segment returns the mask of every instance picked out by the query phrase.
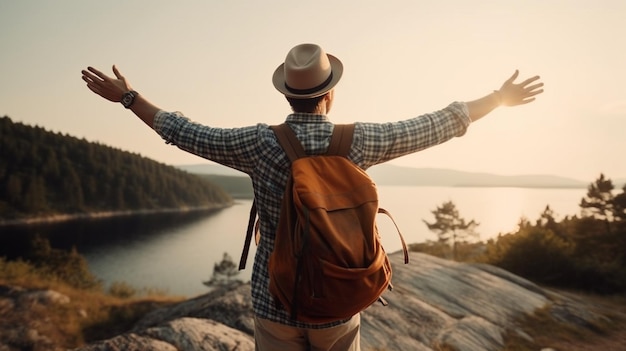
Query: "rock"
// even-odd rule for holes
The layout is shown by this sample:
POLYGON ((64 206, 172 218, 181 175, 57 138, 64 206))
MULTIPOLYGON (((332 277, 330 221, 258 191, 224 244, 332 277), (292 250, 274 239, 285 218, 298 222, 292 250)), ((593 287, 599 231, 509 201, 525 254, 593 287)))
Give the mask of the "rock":
POLYGON ((88 314, 86 310, 81 308, 77 310, 77 314, 82 318, 87 318, 88 316, 88 314))
POLYGON ((254 328, 252 305, 250 295, 251 293, 249 284, 239 283, 227 288, 222 287, 208 293, 177 304, 173 306, 155 310, 143 317, 134 327, 132 331, 138 331, 150 327, 158 325, 164 321, 169 321, 184 317, 189 317, 215 320, 225 325, 251 335, 253 334, 254 328))
POLYGON ((254 328, 249 284, 240 283, 227 288, 219 288, 209 293, 166 307, 155 310, 149 313, 136 323, 132 330, 127 334, 77 349, 81 351, 128 350, 175 350, 179 351, 190 350, 242 350, 254 350, 253 332, 254 328))
MULTIPOLYGON (((446 350, 469 351, 494 351, 503 349, 505 333, 512 333, 531 342, 532 338, 516 325, 518 320, 539 310, 548 311, 554 320, 564 324, 591 329, 601 321, 606 323, 606 318, 593 312, 591 307, 571 298, 553 293, 499 268, 482 264, 457 263, 418 253, 411 253, 411 264, 403 265, 401 252, 389 255, 392 260, 394 291, 384 293, 389 305, 385 307, 376 303, 362 313, 361 345, 363 350, 410 350, 423 351, 446 350)), ((219 287, 208 293, 191 299, 154 310, 137 322, 128 333, 78 348, 76 351, 133 350, 185 351, 198 350, 254 350, 253 332, 254 328, 249 284, 241 283, 226 287, 219 287)), ((49 291, 29 291, 21 288, 0 286, 0 313, 26 315, 29 307, 69 303, 64 295, 49 291)), ((47 341, 41 330, 23 325, 18 330, 16 325, 3 325, 0 321, 0 351, 10 350, 21 341, 41 344, 47 341)), ((53 350, 52 344, 47 347, 42 349, 53 350)))
POLYGON ((176 347, 166 342, 160 340, 131 333, 127 333, 113 338, 95 343, 79 349, 84 351, 88 350, 93 351, 179 351, 176 347))
POLYGON ((22 295, 22 299, 23 299, 32 303, 37 303, 46 305, 63 304, 67 304, 70 302, 70 298, 67 296, 52 290, 41 290, 37 291, 32 291, 22 295))
POLYGON ((15 303, 12 299, 8 298, 0 297, 0 315, 8 315, 15 307, 15 303))
POLYGON ((166 341, 180 350, 196 350, 201 351, 228 350, 253 351, 255 347, 253 338, 249 335, 220 323, 208 319, 188 318, 181 318, 173 321, 169 322, 164 326, 150 328, 145 331, 145 334, 153 338, 166 341))
MULTIPOLYGON (((504 346, 505 333, 512 331, 528 340, 532 338, 516 327, 516 320, 546 306, 568 306, 555 309, 558 318, 570 320, 579 325, 585 320, 590 326, 598 316, 588 312, 578 310, 579 305, 566 298, 544 290, 531 282, 492 266, 477 264, 457 263, 422 254, 412 253, 410 265, 402 265, 402 254, 390 254, 394 270, 393 281, 396 289, 384 294, 390 306, 373 305, 362 313, 361 345, 363 350, 405 350, 428 351, 447 349, 462 351, 479 351, 501 350, 504 346)), ((253 318, 251 309, 249 284, 241 284, 230 289, 220 288, 207 294, 151 312, 135 325, 131 335, 141 336, 142 342, 151 337, 175 346, 179 350, 212 350, 219 345, 240 349, 253 349, 253 318)), ((84 351, 101 350, 90 346, 79 350, 84 351)), ((129 343, 129 349, 138 349, 137 345, 129 343)), ((127 337, 116 341, 131 342, 127 337)))
POLYGON ((550 301, 542 289, 530 282, 493 266, 452 262, 423 254, 412 253, 410 265, 402 265, 402 255, 392 254, 394 291, 385 293, 385 299, 389 302, 389 306, 385 307, 374 305, 363 313, 362 340, 365 349, 372 348, 395 350, 415 349, 414 342, 409 339, 417 340, 429 350, 433 348, 448 348, 460 351, 467 350, 500 350, 503 346, 503 335, 509 329, 515 329, 514 321, 523 314, 531 314, 537 309, 544 307, 550 301), (390 339, 388 335, 397 336, 390 339))
POLYGON ((251 336, 240 331, 211 320, 194 318, 180 318, 165 323, 157 327, 152 327, 137 333, 129 333, 114 338, 89 345, 78 350, 85 351, 130 351, 134 350, 149 351, 178 351, 183 350, 206 351, 236 350, 247 351, 254 351, 254 342, 251 336))
POLYGON ((11 350, 31 350, 35 351, 44 350, 59 350, 64 349, 54 344, 48 333, 56 327, 47 320, 48 315, 57 305, 70 303, 70 299, 66 295, 50 290, 31 290, 13 286, 0 285, 0 332, 0 351, 11 350))

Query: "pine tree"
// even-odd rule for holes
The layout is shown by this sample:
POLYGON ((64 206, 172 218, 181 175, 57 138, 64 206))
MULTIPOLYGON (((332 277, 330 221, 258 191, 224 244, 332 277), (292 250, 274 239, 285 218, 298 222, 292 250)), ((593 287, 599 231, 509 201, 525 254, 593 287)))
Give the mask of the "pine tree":
POLYGON ((583 218, 584 217, 592 217, 605 222, 607 232, 611 232, 611 226, 610 224, 613 219, 614 207, 613 201, 614 197, 612 193, 614 186, 611 180, 605 177, 604 174, 600 174, 600 177, 594 182, 589 185, 586 197, 582 199, 580 205, 583 218))
POLYGON ((622 192, 616 195, 613 199, 613 213, 614 219, 622 222, 626 222, 626 185, 623 186, 622 192))
POLYGON ((470 237, 478 239, 479 235, 474 229, 480 224, 472 220, 466 223, 466 220, 460 216, 459 212, 456 208, 455 204, 451 201, 447 201, 431 212, 435 217, 435 222, 430 223, 423 219, 423 221, 429 229, 437 234, 439 241, 452 246, 453 252, 453 259, 456 260, 457 256, 457 244, 461 241, 467 241, 470 237))
POLYGON ((208 286, 219 285, 227 285, 233 282, 239 280, 233 280, 234 277, 240 273, 237 266, 234 262, 232 258, 226 251, 223 255, 223 259, 219 263, 215 263, 214 266, 212 278, 208 281, 202 283, 208 286))

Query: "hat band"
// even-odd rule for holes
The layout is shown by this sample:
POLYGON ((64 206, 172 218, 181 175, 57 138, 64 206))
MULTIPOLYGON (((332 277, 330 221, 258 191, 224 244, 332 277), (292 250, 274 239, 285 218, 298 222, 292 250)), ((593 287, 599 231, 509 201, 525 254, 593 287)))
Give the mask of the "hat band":
POLYGON ((289 87, 285 81, 285 88, 290 92, 294 94, 303 95, 310 94, 318 91, 321 90, 330 84, 331 80, 332 82, 333 75, 332 70, 328 78, 321 84, 313 88, 307 89, 297 89, 289 87))

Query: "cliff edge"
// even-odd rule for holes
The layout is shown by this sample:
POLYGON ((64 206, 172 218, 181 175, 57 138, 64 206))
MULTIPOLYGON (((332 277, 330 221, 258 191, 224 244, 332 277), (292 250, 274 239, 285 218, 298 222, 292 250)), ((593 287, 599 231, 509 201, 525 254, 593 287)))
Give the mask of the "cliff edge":
MULTIPOLYGON (((607 315, 598 313, 587 301, 550 291, 501 269, 489 265, 457 263, 422 254, 411 252, 411 264, 403 265, 401 253, 390 254, 394 270, 394 290, 384 294, 390 306, 373 305, 362 313, 362 350, 408 350, 427 351, 442 350, 477 351, 504 350, 507 338, 512 337, 534 343, 533 337, 522 329, 520 321, 541 311, 564 328, 572 327, 593 330, 599 325, 612 322, 607 315)), ((221 288, 185 301, 157 309, 147 314, 128 331, 110 339, 97 341, 74 351, 129 350, 241 350, 254 350, 252 310, 250 296, 250 285, 241 283, 227 288, 221 288)), ((7 302, 3 312, 9 312, 11 304, 7 302)))

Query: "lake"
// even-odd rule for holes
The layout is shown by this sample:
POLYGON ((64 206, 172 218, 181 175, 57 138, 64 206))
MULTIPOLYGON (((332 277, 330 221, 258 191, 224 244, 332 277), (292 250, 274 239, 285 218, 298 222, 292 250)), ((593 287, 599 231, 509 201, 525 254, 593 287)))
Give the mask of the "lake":
MULTIPOLYGON (((51 239, 53 247, 69 248, 74 245, 86 258, 92 271, 106 284, 123 281, 138 288, 146 287, 159 289, 174 295, 194 296, 208 291, 202 282, 210 278, 215 263, 221 260, 224 253, 228 253, 238 263, 245 235, 251 200, 239 200, 233 207, 209 213, 191 213, 132 216, 21 227, 0 227, 1 255, 9 255, 23 248, 16 237, 32 236, 37 233, 51 239)), ((439 187, 379 186, 380 206, 390 211, 408 243, 436 240, 436 235, 428 230, 423 221, 435 221, 431 211, 446 201, 454 202, 462 218, 479 222, 477 229, 482 241, 515 230, 522 215, 534 222, 549 204, 559 220, 565 217, 579 214, 579 202, 586 194, 586 189, 477 188, 439 187)), ((401 246, 392 223, 386 216, 379 216, 378 224, 384 246, 388 252, 398 251, 401 246)), ((253 261, 254 249, 252 245, 246 270, 241 272, 238 279, 249 280, 253 261)))

